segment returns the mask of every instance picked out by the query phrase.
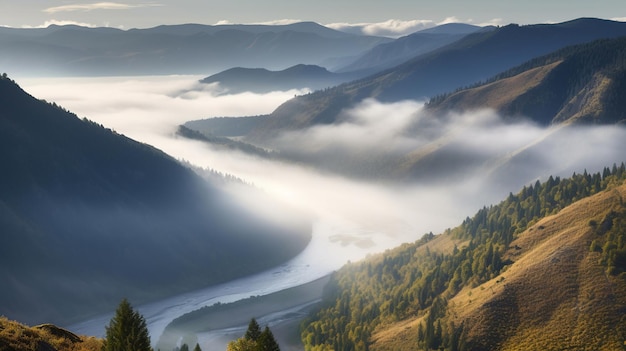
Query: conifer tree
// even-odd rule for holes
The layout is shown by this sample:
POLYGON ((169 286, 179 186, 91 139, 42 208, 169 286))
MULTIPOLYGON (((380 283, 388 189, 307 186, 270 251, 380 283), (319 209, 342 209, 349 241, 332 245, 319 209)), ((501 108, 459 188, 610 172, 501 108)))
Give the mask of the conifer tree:
POLYGON ((193 351, 202 351, 198 343, 196 343, 196 344, 193 351))
POLYGON ((252 318, 250 322, 247 330, 244 336, 244 338, 249 339, 247 340, 257 341, 261 335, 261 330, 259 325, 255 318, 252 318))
POLYGON ((258 351, 280 351, 279 345, 275 339, 273 334, 267 325, 264 330, 259 337, 258 342, 258 351))
POLYGON ((114 316, 106 328, 106 336, 104 344, 103 351, 152 351, 150 344, 150 339, 145 319, 142 315, 135 311, 127 300, 123 299, 119 305, 114 316))

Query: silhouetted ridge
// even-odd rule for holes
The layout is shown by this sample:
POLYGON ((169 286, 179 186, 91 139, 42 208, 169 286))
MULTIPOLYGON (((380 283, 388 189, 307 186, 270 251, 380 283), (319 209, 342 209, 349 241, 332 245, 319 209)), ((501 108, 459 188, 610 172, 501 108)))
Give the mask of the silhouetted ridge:
MULTIPOLYGON (((0 230, 3 234, 3 243, 0 247, 1 314, 30 323, 52 322, 68 323, 111 310, 123 296, 141 303, 253 273, 284 262, 302 250, 310 238, 310 225, 299 215, 268 199, 263 200, 285 215, 286 222, 271 222, 239 206, 231 196, 159 150, 115 133, 91 121, 83 120, 59 107, 33 98, 6 77, 0 80, 0 156, 4 168, 0 175, 0 230)), ((239 186, 251 196, 260 196, 254 188, 239 186)))

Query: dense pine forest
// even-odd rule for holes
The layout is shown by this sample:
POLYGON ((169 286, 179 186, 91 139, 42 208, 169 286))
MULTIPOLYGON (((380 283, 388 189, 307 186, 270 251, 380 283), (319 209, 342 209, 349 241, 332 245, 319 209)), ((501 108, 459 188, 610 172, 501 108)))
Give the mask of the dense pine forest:
MULTIPOLYGON (((431 252, 427 244, 438 237, 429 232, 414 244, 407 244, 361 263, 349 264, 334 275, 326 290, 322 305, 302 326, 302 337, 307 350, 369 350, 372 334, 380 327, 411 317, 424 316, 419 328, 417 344, 424 350, 471 350, 473 346, 466 344, 463 327, 446 321, 447 300, 466 287, 475 287, 497 276, 511 263, 504 254, 516 237, 543 217, 554 214, 574 202, 604 190, 616 187, 626 180, 626 169, 623 163, 594 174, 575 174, 566 180, 556 177, 524 187, 518 194, 510 194, 507 199, 497 205, 483 208, 456 228, 447 231, 441 236, 450 238, 448 248, 431 252)), ((607 274, 626 279, 626 244, 626 208, 622 202, 621 211, 611 211, 600 221, 590 220, 589 224, 598 234, 589 249, 601 253, 600 263, 605 267, 607 274)))

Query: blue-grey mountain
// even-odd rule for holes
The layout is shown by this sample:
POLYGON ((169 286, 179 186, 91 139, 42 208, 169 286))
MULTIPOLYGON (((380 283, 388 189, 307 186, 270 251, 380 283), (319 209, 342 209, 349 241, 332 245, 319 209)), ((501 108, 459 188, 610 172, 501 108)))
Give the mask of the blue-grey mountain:
MULTIPOLYGON (((286 222, 269 221, 249 210, 242 208, 222 189, 228 181, 220 176, 208 181, 155 148, 132 140, 87 120, 83 120, 57 106, 34 99, 6 77, 0 80, 0 155, 3 165, 0 175, 0 230, 2 237, 0 248, 0 314, 29 323, 52 322, 66 324, 113 309, 124 296, 138 304, 260 271, 284 262, 302 250, 310 238, 310 225, 303 217, 277 204, 274 209, 285 214, 286 222)), ((241 184, 243 190, 252 195, 256 190, 241 184)))

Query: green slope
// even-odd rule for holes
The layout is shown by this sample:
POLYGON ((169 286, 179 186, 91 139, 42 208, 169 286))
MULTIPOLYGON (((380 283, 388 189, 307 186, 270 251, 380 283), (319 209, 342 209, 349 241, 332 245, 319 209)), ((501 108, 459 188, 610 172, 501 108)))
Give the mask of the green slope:
POLYGON ((436 236, 429 233, 418 241, 343 268, 333 276, 321 306, 303 325, 302 337, 307 350, 494 350, 523 348, 538 349, 549 347, 556 349, 614 349, 623 343, 626 331, 620 323, 626 303, 624 228, 626 216, 623 197, 626 193, 626 168, 623 164, 596 174, 578 174, 569 179, 550 178, 544 183, 537 182, 495 206, 485 207, 458 227, 436 236), (571 315, 572 302, 583 297, 593 307, 585 314, 571 315), (588 287, 598 286, 597 300, 584 294, 593 294, 588 287), (602 313, 591 313, 595 307, 602 313), (534 343, 541 336, 542 342, 534 343))

